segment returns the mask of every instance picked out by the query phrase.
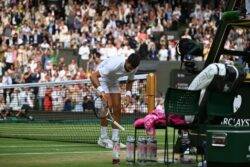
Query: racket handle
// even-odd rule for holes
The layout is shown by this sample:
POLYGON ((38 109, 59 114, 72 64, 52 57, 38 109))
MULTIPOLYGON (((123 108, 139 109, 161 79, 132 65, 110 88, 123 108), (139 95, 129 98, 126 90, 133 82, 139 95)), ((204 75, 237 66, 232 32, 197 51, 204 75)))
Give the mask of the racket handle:
POLYGON ((115 126, 116 125, 120 130, 124 131, 126 129, 120 125, 120 124, 115 121, 113 122, 115 126))

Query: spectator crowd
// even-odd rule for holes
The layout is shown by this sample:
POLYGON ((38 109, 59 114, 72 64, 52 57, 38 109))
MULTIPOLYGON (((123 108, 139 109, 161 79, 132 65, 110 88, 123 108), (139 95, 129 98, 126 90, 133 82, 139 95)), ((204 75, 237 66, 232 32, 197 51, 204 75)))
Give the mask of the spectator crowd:
MULTIPOLYGON (((24 0, 6 0, 0 2, 0 32, 1 36, 0 41, 0 81, 2 85, 8 85, 22 83, 28 83, 57 82, 71 80, 79 80, 88 78, 88 74, 95 69, 98 63, 103 60, 113 56, 121 56, 125 58, 135 52, 139 52, 144 60, 169 61, 178 61, 181 59, 176 55, 175 46, 178 41, 178 37, 171 38, 166 32, 177 31, 184 28, 184 33, 179 37, 193 39, 204 45, 204 56, 201 60, 205 60, 214 37, 222 11, 225 2, 221 0, 214 0, 212 4, 207 1, 176 1, 168 0, 162 1, 108 0, 91 1, 89 0, 63 0, 58 4, 49 4, 48 1, 24 0), (71 60, 71 62, 66 62, 64 57, 59 52, 60 49, 72 49, 76 50, 79 57, 71 60), (80 61, 87 61, 87 67, 82 67, 80 61)), ((63 87, 54 87, 51 91, 51 88, 41 87, 39 89, 2 91, 6 103, 9 95, 9 105, 14 109, 18 101, 15 93, 29 91, 25 94, 31 99, 37 99, 39 105, 39 109, 60 111, 65 110, 83 111, 83 107, 82 103, 89 98, 86 92, 90 92, 93 88, 87 85, 76 85, 66 89, 62 92, 63 87), (75 106, 70 108, 68 95, 75 91, 74 100, 75 106), (57 101, 58 105, 51 105, 52 101, 57 101), (51 97, 46 99, 47 95, 51 97)), ((225 47, 233 50, 237 49, 241 50, 249 46, 248 38, 249 34, 247 30, 241 29, 235 29, 230 35, 225 47)), ((138 99, 137 94, 133 99, 138 99)), ((34 104, 29 103, 32 108, 34 104)))

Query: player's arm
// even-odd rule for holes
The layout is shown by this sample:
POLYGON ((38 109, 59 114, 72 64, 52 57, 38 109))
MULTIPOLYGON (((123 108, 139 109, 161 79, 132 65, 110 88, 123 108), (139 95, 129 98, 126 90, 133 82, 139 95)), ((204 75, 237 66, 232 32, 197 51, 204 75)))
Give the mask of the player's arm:
POLYGON ((99 72, 100 71, 95 71, 90 75, 90 79, 94 87, 97 89, 100 85, 99 79, 101 76, 99 72))
POLYGON ((100 96, 104 94, 105 93, 102 87, 101 87, 99 79, 101 76, 99 71, 95 71, 90 75, 90 79, 94 87, 97 89, 98 93, 100 96))
POLYGON ((103 100, 107 102, 108 101, 104 91, 100 84, 99 78, 101 77, 100 73, 97 69, 97 71, 95 71, 90 75, 90 79, 93 85, 97 90, 98 96, 100 96, 103 100))
POLYGON ((128 78, 126 84, 126 94, 124 95, 131 97, 132 95, 131 90, 132 92, 132 86, 134 81, 134 77, 137 70, 137 67, 134 71, 128 74, 128 78))
POLYGON ((125 101, 125 103, 126 107, 131 101, 132 91, 131 93, 133 82, 133 80, 127 80, 126 85, 125 101))
POLYGON ((132 93, 131 93, 133 82, 133 80, 127 80, 126 85, 126 95, 130 96, 131 98, 132 93))

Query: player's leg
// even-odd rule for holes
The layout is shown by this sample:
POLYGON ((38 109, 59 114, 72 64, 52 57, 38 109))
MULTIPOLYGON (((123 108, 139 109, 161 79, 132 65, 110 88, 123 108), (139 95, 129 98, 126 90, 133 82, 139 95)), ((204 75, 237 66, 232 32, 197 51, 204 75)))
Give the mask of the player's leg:
MULTIPOLYGON (((107 148, 113 149, 111 148, 113 148, 113 144, 111 140, 109 139, 108 132, 108 122, 106 118, 102 118, 100 121, 101 127, 100 132, 100 136, 98 142, 98 144, 107 148)), ((111 98, 108 98, 109 104, 111 100, 109 99, 111 98)))
MULTIPOLYGON (((121 118, 121 94, 119 93, 111 93, 110 95, 112 102, 113 116, 114 120, 120 124, 121 118)), ((112 127, 112 140, 114 141, 118 140, 119 142, 119 128, 117 127, 113 124, 112 127)))
MULTIPOLYGON (((120 145, 119 128, 112 124, 112 136, 113 146, 112 159, 113 164, 119 164, 120 162, 120 145)), ((121 94, 119 93, 111 93, 110 95, 112 102, 113 116, 114 120, 120 124, 121 116, 121 94)))
MULTIPOLYGON (((113 148, 113 144, 112 140, 109 139, 108 132, 108 122, 106 118, 104 118, 100 120, 100 126, 101 124, 100 131, 100 136, 97 143, 101 146, 107 148, 111 149, 113 148)), ((106 83, 101 83, 102 86, 104 90, 107 95, 108 99, 108 103, 112 104, 111 103, 111 99, 109 93, 109 91, 106 85, 104 84, 106 83)))
MULTIPOLYGON (((121 102, 121 98, 120 87, 118 83, 116 84, 115 84, 111 87, 109 87, 110 96, 112 101, 113 117, 115 121, 119 124, 120 124, 121 120, 121 107, 122 109, 121 102)), ((114 141, 118 139, 119 142, 119 128, 117 127, 113 124, 112 127, 112 140, 114 141)), ((123 148, 127 147, 125 146, 127 145, 125 145, 121 143, 120 142, 120 147, 123 148)))

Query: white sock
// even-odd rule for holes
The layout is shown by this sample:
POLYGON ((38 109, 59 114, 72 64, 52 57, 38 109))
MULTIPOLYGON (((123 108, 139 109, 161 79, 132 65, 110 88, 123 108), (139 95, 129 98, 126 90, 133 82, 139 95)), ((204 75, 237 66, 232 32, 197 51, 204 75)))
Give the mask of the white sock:
POLYGON ((119 129, 112 129, 112 141, 117 142, 119 142, 119 129))
POLYGON ((101 134, 101 138, 108 138, 107 127, 101 126, 101 131, 100 129, 101 134))

